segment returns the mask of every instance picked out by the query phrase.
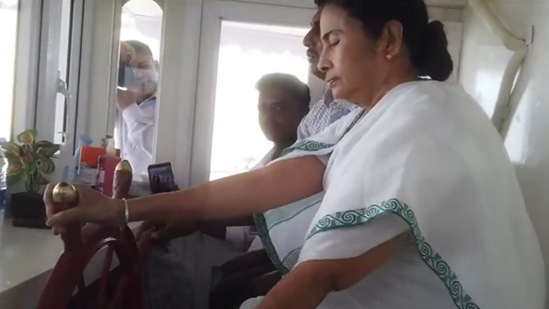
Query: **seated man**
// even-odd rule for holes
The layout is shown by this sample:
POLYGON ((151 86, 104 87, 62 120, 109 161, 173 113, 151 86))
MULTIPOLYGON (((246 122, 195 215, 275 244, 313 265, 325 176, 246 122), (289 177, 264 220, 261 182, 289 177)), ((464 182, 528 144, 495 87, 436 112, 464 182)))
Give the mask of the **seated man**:
MULTIPOLYGON (((309 87, 290 74, 273 73, 264 76, 257 82, 256 87, 259 93, 258 104, 258 109, 259 123, 262 131, 267 139, 273 142, 273 147, 258 163, 254 168, 260 168, 279 156, 283 150, 292 145, 297 140, 297 128, 302 120, 309 110, 308 103, 310 100, 309 87)), ((246 251, 250 245, 251 241, 248 227, 227 227, 226 232, 226 239, 246 251)), ((255 249, 260 248, 259 239, 257 239, 253 247, 255 249)), ((251 219, 243 221, 249 225, 254 225, 251 219)))
MULTIPOLYGON (((148 308, 206 308, 213 281, 216 274, 212 271, 212 267, 219 266, 234 257, 246 251, 254 237, 249 230, 254 221, 250 217, 234 222, 199 224, 198 223, 170 225, 153 232, 153 239, 162 246, 154 246, 147 260, 146 281, 148 308), (234 225, 242 226, 234 228, 226 228, 234 225), (172 239, 184 235, 189 236, 172 239)), ((303 117, 308 113, 310 100, 309 87, 292 75, 276 73, 263 76, 255 86, 259 92, 258 108, 260 126, 267 139, 273 142, 273 147, 257 166, 262 166, 276 157, 286 148, 292 145, 297 140, 297 128, 303 117)), ((144 224, 144 229, 151 225, 144 224)))

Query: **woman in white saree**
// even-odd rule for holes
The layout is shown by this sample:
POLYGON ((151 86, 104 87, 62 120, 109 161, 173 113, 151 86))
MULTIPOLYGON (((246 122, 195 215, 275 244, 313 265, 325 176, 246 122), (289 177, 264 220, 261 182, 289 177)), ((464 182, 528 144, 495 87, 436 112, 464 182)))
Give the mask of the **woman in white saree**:
POLYGON ((50 223, 56 233, 64 233, 66 224, 75 221, 112 222, 164 219, 176 216, 183 220, 221 220, 264 211, 325 191, 325 196, 302 240, 303 244, 294 267, 264 298, 247 301, 241 308, 278 309, 288 308, 311 309, 365 308, 370 309, 438 308, 543 309, 545 299, 544 267, 538 240, 526 211, 516 177, 498 134, 476 103, 458 87, 440 83, 450 75, 452 66, 442 25, 437 22, 428 23, 426 7, 422 0, 316 0, 322 6, 321 29, 324 47, 319 66, 326 73, 335 97, 355 102, 362 108, 343 118, 318 135, 295 145, 280 159, 259 170, 212 182, 189 190, 126 201, 111 200, 90 190, 79 188, 79 206, 54 214, 57 206, 51 200, 51 187, 46 191, 45 198, 50 223), (417 76, 429 76, 432 80, 420 80, 417 76))

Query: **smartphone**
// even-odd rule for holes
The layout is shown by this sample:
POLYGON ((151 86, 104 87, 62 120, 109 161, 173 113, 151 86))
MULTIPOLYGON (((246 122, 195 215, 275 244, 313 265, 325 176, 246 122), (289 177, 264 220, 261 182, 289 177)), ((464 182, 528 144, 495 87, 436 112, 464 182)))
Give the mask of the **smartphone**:
POLYGON ((133 67, 126 63, 124 63, 119 65, 118 72, 118 86, 123 88, 134 87, 138 85, 139 83, 135 73, 135 71, 133 67))
POLYGON ((165 192, 170 192, 176 189, 171 163, 167 162, 168 163, 153 164, 148 166, 148 170, 149 180, 151 192, 153 194, 165 192))

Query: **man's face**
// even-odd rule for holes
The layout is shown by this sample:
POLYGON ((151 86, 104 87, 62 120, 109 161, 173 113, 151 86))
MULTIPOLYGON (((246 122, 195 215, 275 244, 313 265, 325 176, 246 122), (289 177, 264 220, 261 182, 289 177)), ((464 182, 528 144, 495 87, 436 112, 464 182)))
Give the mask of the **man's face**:
POLYGON ((138 82, 138 86, 135 90, 143 95, 151 95, 155 93, 157 89, 158 81, 158 77, 157 64, 154 60, 152 56, 147 53, 143 52, 136 52, 135 57, 132 62, 132 67, 134 68, 135 76, 138 82))
POLYGON ((303 44, 307 49, 306 53, 310 64, 311 73, 323 81, 326 75, 318 69, 318 63, 320 55, 322 51, 322 42, 320 38, 320 19, 322 8, 318 8, 311 20, 311 30, 307 33, 303 39, 303 44))
POLYGON ((270 141, 277 143, 283 143, 288 142, 293 143, 297 137, 296 132, 302 118, 306 115, 307 111, 304 105, 286 91, 275 89, 265 89, 260 93, 258 102, 259 120, 260 126, 266 138, 270 141))

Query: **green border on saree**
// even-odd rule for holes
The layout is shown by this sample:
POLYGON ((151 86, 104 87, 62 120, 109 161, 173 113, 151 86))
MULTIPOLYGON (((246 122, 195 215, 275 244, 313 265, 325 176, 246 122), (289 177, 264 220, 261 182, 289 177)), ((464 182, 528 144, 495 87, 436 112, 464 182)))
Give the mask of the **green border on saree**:
MULTIPOLYGON (((254 222, 259 234, 261 241, 266 252, 273 264, 277 269, 285 274, 289 273, 289 270, 283 263, 278 255, 270 237, 269 232, 264 215, 260 214, 258 215, 254 215, 254 222)), ((300 150, 298 151, 314 152, 333 147, 336 145, 334 144, 329 144, 305 139, 284 150, 279 157, 279 158, 287 155, 295 151, 300 150)))
POLYGON ((287 155, 297 150, 309 152, 314 152, 335 146, 334 144, 328 144, 312 140, 308 140, 307 139, 300 141, 282 151, 279 157, 279 158, 287 155))
POLYGON ((278 255, 270 237, 265 218, 263 214, 254 215, 254 221, 263 246, 269 258, 275 267, 284 274, 286 274, 290 271, 284 265, 280 259, 278 255))
POLYGON ((352 227, 365 224, 383 215, 392 214, 399 216, 402 219, 410 226, 419 254, 423 261, 437 276, 447 288, 451 297, 458 309, 478 309, 480 308, 464 290, 462 285, 456 275, 448 264, 432 247, 425 239, 420 229, 414 213, 408 206, 397 199, 390 199, 378 205, 372 205, 366 208, 359 209, 340 212, 324 216, 313 228, 307 237, 307 240, 320 233, 336 229, 352 227))

